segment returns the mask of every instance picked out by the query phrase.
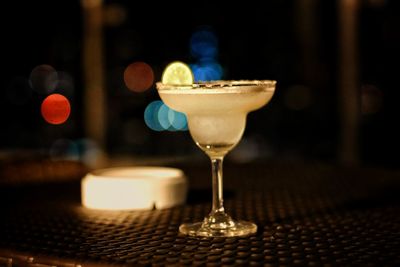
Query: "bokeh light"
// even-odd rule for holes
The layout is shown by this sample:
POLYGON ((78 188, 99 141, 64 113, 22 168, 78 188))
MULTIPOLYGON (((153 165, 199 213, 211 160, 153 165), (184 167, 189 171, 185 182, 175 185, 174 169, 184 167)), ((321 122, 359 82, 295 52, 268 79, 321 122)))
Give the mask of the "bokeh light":
POLYGON ((158 119, 158 113, 160 108, 163 104, 163 102, 159 100, 158 100, 150 103, 146 108, 144 114, 144 119, 147 126, 151 129, 155 131, 163 131, 164 129, 161 125, 158 119))
POLYGON ((374 114, 378 112, 381 108, 383 103, 383 95, 382 91, 378 88, 376 86, 367 84, 368 85, 363 85, 361 89, 361 112, 363 115, 374 114))
POLYGON ((49 152, 50 158, 53 160, 69 160, 78 161, 80 158, 80 153, 78 144, 71 140, 67 139, 57 139, 52 145, 49 152))
POLYGON ((146 125, 151 129, 155 131, 166 131, 164 130, 173 131, 187 131, 187 119, 185 114, 176 111, 171 109, 161 101, 157 100, 150 103, 146 108, 144 113, 144 117, 146 125))
POLYGON ((34 90, 40 94, 48 94, 54 91, 58 84, 58 73, 52 66, 44 64, 43 65, 39 65, 34 68, 31 72, 29 79, 30 86, 31 86, 33 90, 34 90))
POLYGON ((76 145, 77 143, 79 149, 80 159, 85 165, 92 168, 96 168, 100 166, 104 166, 107 162, 107 157, 104 152, 98 145, 94 140, 85 138, 83 139, 79 139, 76 141, 76 145))
POLYGON ((178 131, 184 131, 188 129, 187 126, 187 119, 185 114, 180 112, 174 111, 176 110, 169 109, 168 114, 168 119, 172 129, 178 131))
POLYGON ((201 29, 195 32, 194 32, 191 38, 190 43, 190 48, 191 54, 195 57, 199 59, 206 58, 214 58, 217 56, 218 50, 218 40, 215 34, 215 33, 210 30, 205 29, 201 29))
POLYGON ((151 88, 154 82, 154 73, 151 67, 147 63, 141 62, 134 62, 127 67, 124 72, 124 81, 127 87, 131 90, 135 92, 143 92, 150 88, 151 88))
POLYGON ((71 97, 73 97, 75 89, 75 82, 73 77, 69 73, 60 71, 59 70, 58 74, 57 93, 61 94, 70 98, 71 97))
POLYGON ((192 55, 197 59, 196 63, 192 64, 191 67, 195 82, 204 81, 221 80, 223 76, 223 69, 216 59, 218 55, 218 39, 214 32, 208 29, 203 28, 193 33, 190 42, 190 50, 192 55))
POLYGON ((49 150, 49 155, 52 160, 66 160, 79 161, 83 163, 87 166, 91 168, 96 168, 104 166, 107 164, 107 157, 102 149, 98 146, 96 142, 91 139, 85 139, 87 138, 73 140, 61 138, 54 141, 49 150))
POLYGON ((27 79, 23 77, 14 77, 9 84, 6 89, 6 99, 11 103, 17 105, 22 105, 28 102, 32 95, 32 90, 27 79))
POLYGON ((48 123, 53 124, 61 124, 65 122, 68 118, 70 114, 71 108, 69 101, 66 97, 60 94, 52 94, 47 97, 44 100, 41 105, 41 113, 43 117, 48 123))
POLYGON ((163 103, 160 107, 158 111, 158 120, 160 124, 164 130, 169 130, 171 127, 171 123, 169 119, 169 112, 170 108, 163 103))
POLYGON ((204 81, 221 80, 221 79, 223 75, 223 70, 221 66, 217 61, 213 60, 204 60, 206 61, 201 61, 198 63, 190 65, 196 82, 200 81, 204 81))

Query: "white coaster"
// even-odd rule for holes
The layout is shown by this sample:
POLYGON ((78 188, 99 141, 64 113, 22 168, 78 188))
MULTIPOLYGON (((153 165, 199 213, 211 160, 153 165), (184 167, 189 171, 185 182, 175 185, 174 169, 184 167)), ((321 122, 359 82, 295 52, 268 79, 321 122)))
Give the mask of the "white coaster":
POLYGON ((179 169, 163 167, 120 167, 116 168, 102 169, 90 172, 81 180, 81 194, 83 206, 94 209, 117 210, 154 209, 158 209, 169 208, 174 206, 183 204, 185 202, 187 193, 187 180, 183 172, 179 169))

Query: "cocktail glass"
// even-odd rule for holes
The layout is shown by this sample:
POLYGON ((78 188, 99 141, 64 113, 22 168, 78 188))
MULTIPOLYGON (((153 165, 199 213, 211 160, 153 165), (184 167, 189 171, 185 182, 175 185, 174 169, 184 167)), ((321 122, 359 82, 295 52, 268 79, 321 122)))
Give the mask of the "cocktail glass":
POLYGON ((176 85, 157 83, 158 92, 164 103, 172 109, 186 114, 190 133, 197 146, 203 150, 211 159, 212 169, 212 208, 210 213, 200 222, 182 224, 179 229, 181 233, 194 236, 206 236, 210 237, 221 236, 242 236, 256 232, 257 227, 254 223, 245 221, 235 221, 226 213, 223 204, 223 178, 222 167, 224 156, 235 147, 240 140, 245 129, 247 114, 262 107, 268 103, 274 94, 276 81, 264 80, 260 81, 224 81, 200 82, 189 85, 176 85))

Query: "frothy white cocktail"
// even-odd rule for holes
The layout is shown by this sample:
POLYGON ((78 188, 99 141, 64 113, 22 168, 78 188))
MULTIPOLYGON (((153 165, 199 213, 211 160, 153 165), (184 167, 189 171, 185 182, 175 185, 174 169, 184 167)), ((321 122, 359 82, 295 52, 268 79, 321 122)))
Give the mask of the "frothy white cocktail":
POLYGON ((251 111, 258 109, 268 103, 274 92, 274 82, 261 82, 237 81, 235 82, 221 82, 199 83, 192 86, 173 86, 172 88, 167 85, 159 86, 159 94, 162 100, 172 109, 185 113, 187 116, 189 129, 192 136, 197 145, 203 149, 208 154, 219 154, 224 155, 236 145, 241 138, 245 128, 247 114, 251 111))

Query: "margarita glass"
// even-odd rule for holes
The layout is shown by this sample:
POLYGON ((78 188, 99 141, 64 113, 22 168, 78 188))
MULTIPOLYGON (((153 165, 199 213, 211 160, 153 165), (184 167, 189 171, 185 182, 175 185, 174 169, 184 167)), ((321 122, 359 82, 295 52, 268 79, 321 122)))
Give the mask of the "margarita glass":
POLYGON ((212 166, 212 209, 209 215, 201 222, 182 224, 179 229, 181 233, 194 236, 239 236, 246 235, 256 232, 257 227, 254 223, 243 221, 235 221, 225 212, 223 204, 223 183, 222 166, 224 156, 235 147, 240 140, 245 129, 247 114, 262 107, 268 103, 274 94, 276 81, 262 80, 264 81, 224 81, 200 82, 189 85, 180 85, 157 83, 158 92, 164 103, 172 109, 186 114, 190 133, 196 144, 210 157, 212 166))

